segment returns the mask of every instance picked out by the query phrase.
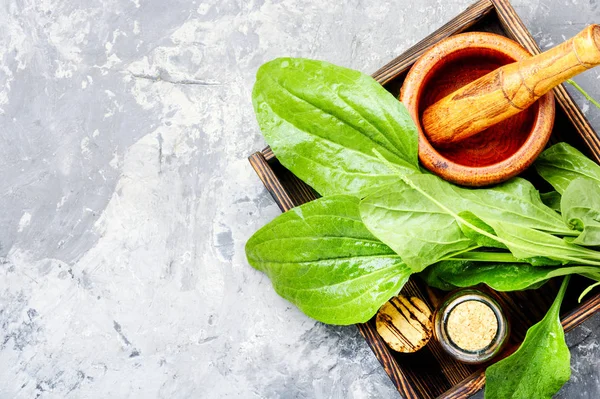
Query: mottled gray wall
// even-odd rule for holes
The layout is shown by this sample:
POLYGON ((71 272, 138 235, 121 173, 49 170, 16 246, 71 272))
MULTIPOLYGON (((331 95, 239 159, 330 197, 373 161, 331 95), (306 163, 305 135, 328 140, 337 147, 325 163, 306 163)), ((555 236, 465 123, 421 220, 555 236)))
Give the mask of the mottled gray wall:
MULTIPOLYGON (((250 96, 256 69, 264 62, 283 55, 312 57, 371 72, 421 39, 470 4, 471 0, 383 1, 281 0, 215 1, 104 0, 100 1, 4 0, 0 2, 0 265, 0 398, 202 397, 363 398, 395 397, 395 390, 354 327, 329 327, 315 323, 274 293, 267 278, 246 265, 243 248, 248 236, 280 212, 246 161, 247 154, 265 146, 252 113, 250 96)), ((544 49, 562 41, 599 17, 596 1, 518 1, 513 4, 544 49)), ((599 398, 598 345, 598 317, 571 334, 574 375, 562 398, 599 398)), ((597 71, 576 79, 592 93, 600 97, 597 71)), ((600 114, 577 97, 589 118, 600 129, 600 114)))

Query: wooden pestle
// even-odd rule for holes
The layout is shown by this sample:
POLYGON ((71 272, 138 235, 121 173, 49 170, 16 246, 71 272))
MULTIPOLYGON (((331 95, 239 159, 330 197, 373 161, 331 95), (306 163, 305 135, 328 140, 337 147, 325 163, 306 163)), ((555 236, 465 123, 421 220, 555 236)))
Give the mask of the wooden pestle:
POLYGON ((422 125, 425 133, 434 146, 446 146, 474 135, 503 120, 524 110, 553 88, 568 79, 584 71, 600 64, 600 25, 590 25, 574 37, 543 53, 525 60, 503 66, 489 73, 448 95, 426 109, 422 116, 422 125))

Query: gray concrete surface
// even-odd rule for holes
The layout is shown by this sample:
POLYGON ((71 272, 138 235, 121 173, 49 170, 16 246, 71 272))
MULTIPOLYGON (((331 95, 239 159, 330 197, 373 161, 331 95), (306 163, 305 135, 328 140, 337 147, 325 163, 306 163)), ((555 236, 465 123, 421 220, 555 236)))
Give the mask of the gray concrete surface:
MULTIPOLYGON (((256 69, 264 62, 281 55, 318 58, 371 73, 469 5, 472 0, 355 0, 344 2, 329 0, 121 0, 1 0, 0 5, 0 303, 0 398, 392 398, 398 394, 355 328, 328 327, 312 321, 274 293, 267 278, 247 265, 243 244, 252 233, 280 212, 246 161, 247 154, 265 145, 254 119, 250 97, 256 69)), ((596 0, 514 1, 515 8, 544 49, 578 32, 585 25, 600 19, 596 0)), ((596 317, 569 335, 573 358, 573 376, 559 398, 600 398, 600 317, 596 317)), ((576 80, 600 98, 599 72, 591 71, 576 80)), ((600 130, 600 113, 576 96, 596 128, 600 130)))

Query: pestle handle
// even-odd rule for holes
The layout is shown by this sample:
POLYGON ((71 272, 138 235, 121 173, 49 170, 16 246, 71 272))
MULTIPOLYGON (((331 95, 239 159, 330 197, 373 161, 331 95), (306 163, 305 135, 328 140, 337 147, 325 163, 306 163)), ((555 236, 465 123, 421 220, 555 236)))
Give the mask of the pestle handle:
POLYGON ((574 37, 543 53, 525 60, 500 67, 443 98, 426 109, 422 116, 422 125, 425 133, 434 146, 445 146, 469 137, 524 110, 531 105, 540 97, 561 83, 584 71, 600 64, 600 25, 590 25, 574 37))

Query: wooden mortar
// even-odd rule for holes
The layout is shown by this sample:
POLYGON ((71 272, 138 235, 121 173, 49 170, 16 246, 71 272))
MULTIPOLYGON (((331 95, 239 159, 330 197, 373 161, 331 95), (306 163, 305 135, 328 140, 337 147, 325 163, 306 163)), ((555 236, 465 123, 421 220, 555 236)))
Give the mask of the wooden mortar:
MULTIPOLYGON (((467 186, 486 186, 504 181, 520 173, 528 167, 543 150, 551 134, 554 121, 555 107, 553 95, 548 92, 523 111, 495 124, 478 134, 447 146, 434 147, 424 132, 422 121, 423 112, 429 107, 453 92, 505 65, 531 58, 530 54, 516 42, 499 35, 481 32, 472 32, 453 36, 440 42, 421 56, 408 73, 400 94, 400 100, 407 108, 417 126, 419 134, 419 158, 425 167, 448 181, 467 186)), ((476 109, 463 109, 462 114, 473 113, 476 109)))
POLYGON ((600 64, 600 25, 590 25, 574 37, 543 53, 525 60, 504 66, 493 71, 446 96, 427 108, 422 114, 422 125, 430 141, 436 146, 446 146, 472 136, 507 118, 524 110, 556 86, 580 73, 600 64))

